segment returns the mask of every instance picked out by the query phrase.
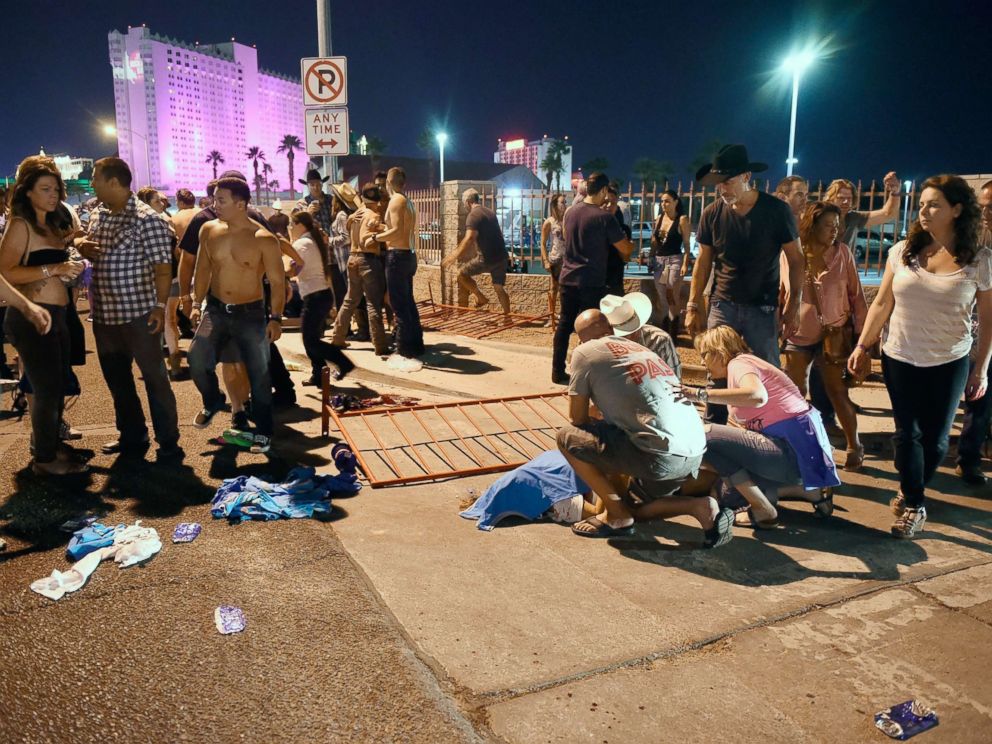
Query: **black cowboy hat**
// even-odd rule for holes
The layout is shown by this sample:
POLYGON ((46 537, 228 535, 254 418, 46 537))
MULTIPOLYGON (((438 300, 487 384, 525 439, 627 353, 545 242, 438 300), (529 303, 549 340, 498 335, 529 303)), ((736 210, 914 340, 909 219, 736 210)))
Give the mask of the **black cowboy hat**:
POLYGON ((328 176, 321 178, 320 172, 316 169, 308 169, 305 179, 298 179, 300 184, 307 185, 311 181, 319 181, 322 183, 326 182, 331 178, 328 176))
POLYGON ((750 162, 746 148, 742 145, 725 145, 713 157, 712 163, 705 165, 696 172, 696 180, 702 185, 715 185, 746 172, 761 172, 767 170, 768 164, 759 162, 750 162))
POLYGON ((247 183, 247 179, 245 175, 239 171, 235 170, 228 170, 220 174, 219 179, 230 178, 234 178, 243 181, 247 183))

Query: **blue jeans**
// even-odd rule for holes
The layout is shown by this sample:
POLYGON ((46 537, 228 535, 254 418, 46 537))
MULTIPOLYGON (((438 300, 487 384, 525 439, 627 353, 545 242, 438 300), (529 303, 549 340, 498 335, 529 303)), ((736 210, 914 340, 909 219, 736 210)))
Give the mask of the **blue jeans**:
POLYGON ((895 447, 895 464, 900 480, 900 487, 907 506, 915 508, 923 505, 925 488, 948 452, 948 435, 967 381, 969 362, 967 355, 951 362, 931 367, 919 367, 893 359, 882 353, 882 368, 886 386, 890 397, 896 430, 893 439, 895 447))
MULTIPOLYGON (((992 421, 992 391, 987 391, 983 397, 977 400, 965 402, 965 413, 957 450, 957 464, 963 466, 978 466, 981 460, 981 450, 989 434, 990 421, 992 421)), ((969 375, 974 367, 974 362, 969 362, 969 375)))
POLYGON ((388 250, 385 269, 387 288, 394 313, 396 326, 396 347, 399 354, 409 357, 421 356, 424 352, 423 332, 413 293, 413 277, 416 272, 416 258, 410 250, 388 250))
POLYGON ((228 342, 233 342, 240 354, 241 362, 245 365, 250 385, 253 416, 258 434, 269 436, 273 433, 272 392, 269 372, 270 346, 266 336, 266 314, 263 302, 229 306, 229 310, 209 296, 188 353, 191 376, 207 408, 217 408, 223 399, 215 370, 219 352, 228 342))
POLYGON ((730 326, 739 333, 755 355, 777 367, 781 364, 779 350, 776 305, 761 306, 737 303, 726 300, 711 298, 707 327, 712 328, 722 325, 730 326))

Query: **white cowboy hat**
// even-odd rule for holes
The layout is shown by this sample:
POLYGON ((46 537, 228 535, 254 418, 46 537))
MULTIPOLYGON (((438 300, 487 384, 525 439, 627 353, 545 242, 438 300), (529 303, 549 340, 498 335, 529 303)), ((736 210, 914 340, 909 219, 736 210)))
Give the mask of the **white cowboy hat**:
POLYGON ((652 312, 652 302, 648 296, 640 292, 633 292, 620 297, 616 295, 607 295, 600 301, 600 311, 605 315, 618 336, 625 336, 637 331, 648 321, 652 312))

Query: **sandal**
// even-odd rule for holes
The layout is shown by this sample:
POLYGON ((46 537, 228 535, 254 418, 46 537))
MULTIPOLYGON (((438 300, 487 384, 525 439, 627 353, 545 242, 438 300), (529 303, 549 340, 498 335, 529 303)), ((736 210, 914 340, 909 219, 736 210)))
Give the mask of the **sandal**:
POLYGON ((722 546, 727 543, 733 538, 734 512, 730 508, 722 507, 715 519, 713 526, 709 529, 704 531, 704 540, 702 544, 702 549, 711 549, 722 546))
POLYGON ((606 538, 630 535, 634 530, 633 525, 622 528, 614 528, 595 517, 590 517, 573 525, 571 529, 574 534, 584 537, 593 538, 606 538), (595 528, 594 531, 586 531, 575 529, 582 524, 587 524, 595 528))
POLYGON ((777 515, 774 518, 766 520, 757 520, 754 515, 752 509, 748 508, 745 512, 738 512, 733 523, 737 526, 755 529, 774 529, 780 525, 780 521, 777 515), (746 515, 746 520, 740 519, 746 515))
POLYGON ((846 450, 846 460, 843 469, 848 472, 857 472, 861 470, 863 464, 865 453, 864 445, 860 445, 856 448, 846 450))
POLYGON ((811 502, 814 510, 814 516, 823 519, 829 518, 833 513, 834 509, 833 498, 833 489, 829 487, 820 489, 820 497, 818 500, 811 502))

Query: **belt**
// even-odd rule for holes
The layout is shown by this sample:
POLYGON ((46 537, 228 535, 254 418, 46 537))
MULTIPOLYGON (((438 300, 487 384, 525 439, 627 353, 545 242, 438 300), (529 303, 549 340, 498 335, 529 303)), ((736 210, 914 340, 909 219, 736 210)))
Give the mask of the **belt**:
POLYGON ((404 251, 409 252, 413 249, 409 248, 397 247, 388 247, 387 250, 392 251, 404 251))
POLYGON ((255 310, 264 310, 266 302, 262 299, 246 303, 235 304, 229 303, 223 303, 212 295, 207 295, 207 305, 221 309, 230 314, 238 312, 249 312, 255 310))

